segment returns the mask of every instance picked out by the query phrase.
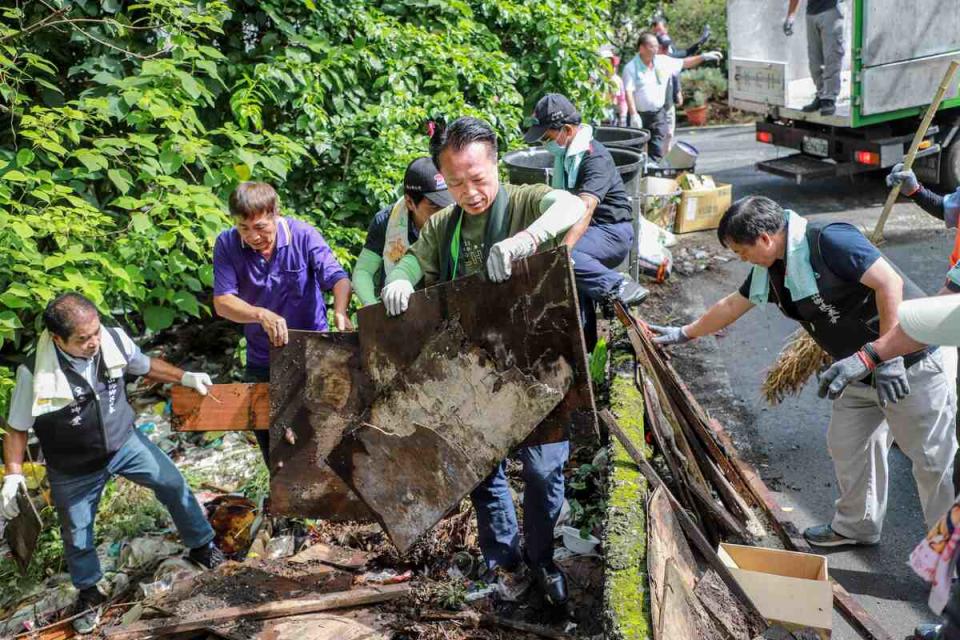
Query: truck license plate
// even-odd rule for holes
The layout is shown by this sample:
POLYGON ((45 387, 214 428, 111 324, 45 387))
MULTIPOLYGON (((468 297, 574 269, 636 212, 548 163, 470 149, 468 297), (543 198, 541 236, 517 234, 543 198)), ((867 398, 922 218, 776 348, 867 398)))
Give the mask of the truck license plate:
POLYGON ((802 143, 802 149, 805 153, 816 156, 825 158, 829 156, 829 143, 827 139, 808 136, 804 136, 802 143))

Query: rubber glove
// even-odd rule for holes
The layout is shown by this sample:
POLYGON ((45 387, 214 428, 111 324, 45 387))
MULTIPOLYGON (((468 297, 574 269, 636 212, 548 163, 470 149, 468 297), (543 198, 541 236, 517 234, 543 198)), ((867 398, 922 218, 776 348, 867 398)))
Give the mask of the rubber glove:
POLYGON ((788 15, 785 20, 783 24, 783 31, 786 36, 792 36, 794 32, 794 15, 788 15))
POLYGON ((9 521, 17 517, 20 513, 17 498, 20 485, 26 487, 24 475, 11 473, 4 476, 3 484, 0 490, 0 516, 9 521))
POLYGON ((682 344, 692 340, 684 331, 682 326, 664 326, 648 324, 649 328, 658 334, 652 341, 663 346, 679 344, 682 344))
POLYGON ((703 27, 698 44, 702 45, 710 38, 711 34, 711 28, 709 24, 707 24, 703 27))
POLYGON ((188 372, 184 372, 180 382, 183 386, 194 389, 196 391, 201 395, 207 395, 208 391, 207 387, 213 384, 212 380, 208 374, 204 373, 188 372))
POLYGON ((710 51, 703 54, 702 55, 705 62, 711 62, 720 63, 724 57, 720 51, 710 51))
POLYGON ((901 190, 904 195, 911 196, 919 190, 920 186, 919 182, 914 172, 910 169, 904 169, 904 163, 897 163, 891 170, 890 174, 886 178, 886 182, 887 186, 892 188, 898 184, 901 185, 901 190))
POLYGON ((406 311, 408 307, 409 299, 414 291, 413 285, 408 281, 404 279, 399 279, 395 281, 387 284, 381 291, 381 296, 384 305, 389 316, 396 316, 406 311))
POLYGON ((889 402, 895 403, 909 395, 910 390, 903 358, 899 356, 885 361, 878 365, 874 374, 877 391, 881 406, 885 406, 889 402))
POLYGON ((493 282, 503 282, 511 276, 512 270, 512 261, 530 256, 535 252, 538 245, 533 235, 528 230, 524 230, 511 237, 494 244, 490 251, 487 262, 488 275, 493 282))
POLYGON ((870 371, 864 359, 859 352, 836 362, 820 375, 818 391, 819 397, 835 399, 841 395, 846 386, 852 382, 860 380, 867 375, 870 371))

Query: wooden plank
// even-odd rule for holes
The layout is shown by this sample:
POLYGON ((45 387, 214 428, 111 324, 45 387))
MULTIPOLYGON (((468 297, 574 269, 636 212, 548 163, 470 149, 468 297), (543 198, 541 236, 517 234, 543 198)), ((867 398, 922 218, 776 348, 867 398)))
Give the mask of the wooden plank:
POLYGON ((555 363, 541 362, 542 372, 534 378, 469 342, 458 321, 450 320, 427 342, 403 375, 395 376, 393 385, 382 390, 362 422, 350 430, 328 457, 328 463, 369 506, 401 553, 405 552, 492 471, 562 401, 572 383, 573 373, 562 359, 555 363))
POLYGON ((726 636, 715 626, 709 615, 693 592, 693 587, 687 582, 674 558, 670 558, 666 565, 664 595, 659 620, 659 625, 654 628, 654 640, 663 640, 694 639, 701 640, 727 640, 726 636))
POLYGON ((339 442, 343 431, 367 410, 372 400, 372 384, 361 368, 359 338, 356 332, 332 333, 291 330, 286 347, 271 349, 270 441, 271 445, 271 499, 269 509, 271 514, 325 519, 337 521, 374 521, 374 515, 363 502, 329 466, 325 458, 339 442))
POLYGON ((170 619, 149 620, 120 627, 111 627, 103 631, 104 637, 111 640, 143 639, 198 630, 239 619, 258 620, 284 617, 385 602, 403 597, 411 590, 408 584, 393 585, 376 586, 326 594, 317 597, 286 600, 255 605, 237 606, 199 612, 170 619))
POLYGON ((647 508, 647 526, 648 536, 647 561, 652 624, 654 629, 660 629, 662 611, 667 584, 666 575, 668 562, 672 562, 685 584, 692 589, 697 581, 698 569, 691 550, 677 520, 663 486, 656 488, 649 497, 647 508))
POLYGON ((178 385, 173 386, 171 390, 172 410, 171 424, 174 430, 183 432, 198 431, 261 430, 269 429, 270 407, 270 386, 264 383, 237 383, 210 385, 207 396, 203 396, 192 389, 178 385))
POLYGON ((40 536, 42 531, 43 523, 31 500, 25 487, 21 484, 18 490, 17 497, 19 512, 17 517, 7 522, 4 531, 5 539, 20 570, 21 574, 26 575, 40 536))
POLYGON ((502 360, 507 360, 523 373, 537 377, 542 366, 564 358, 574 372, 574 382, 563 402, 541 424, 524 445, 561 441, 568 438, 568 428, 572 420, 588 421, 595 426, 594 403, 587 365, 586 347, 580 324, 577 292, 567 248, 562 247, 515 262, 512 277, 503 283, 492 283, 482 272, 432 286, 412 294, 407 312, 395 317, 387 317, 382 304, 364 306, 358 312, 363 363, 378 391, 391 385, 395 377, 415 359, 429 339, 436 334, 448 319, 457 319, 471 343, 502 360))
POLYGON ((645 324, 627 311, 620 303, 615 303, 614 308, 619 320, 627 328, 629 337, 636 352, 645 354, 652 366, 656 366, 656 377, 664 379, 664 384, 678 396, 685 398, 685 402, 677 403, 679 408, 721 470, 736 486, 741 495, 750 497, 751 493, 733 468, 729 450, 725 450, 714 438, 708 426, 710 418, 670 364, 668 355, 656 346, 651 340, 645 324))
POLYGON ((675 514, 686 535, 711 567, 719 574, 729 589, 742 601, 749 611, 751 625, 755 625, 758 630, 766 629, 766 623, 759 611, 720 559, 713 547, 693 520, 682 508, 653 468, 629 437, 617 423, 615 417, 607 408, 599 413, 602 422, 621 443, 641 472, 654 487, 662 487, 669 498, 675 514))
POLYGON ((717 573, 711 569, 701 578, 694 589, 694 593, 698 598, 717 626, 722 629, 730 640, 754 640, 749 623, 749 617, 741 602, 737 600, 717 573))

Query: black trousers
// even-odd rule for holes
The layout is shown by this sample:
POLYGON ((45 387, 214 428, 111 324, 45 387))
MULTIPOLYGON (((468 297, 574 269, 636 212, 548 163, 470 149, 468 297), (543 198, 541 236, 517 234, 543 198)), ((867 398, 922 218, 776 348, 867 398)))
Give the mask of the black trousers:
MULTIPOLYGON (((270 368, 247 364, 242 381, 250 383, 269 383, 270 379, 270 368)), ((254 433, 261 451, 264 461, 269 470, 269 430, 255 430, 254 433)))
POLYGON ((641 121, 641 127, 650 131, 651 136, 648 146, 648 155, 651 160, 658 161, 662 159, 665 154, 664 143, 669 133, 669 125, 667 119, 667 107, 665 106, 658 111, 650 112, 643 112, 639 113, 641 121))

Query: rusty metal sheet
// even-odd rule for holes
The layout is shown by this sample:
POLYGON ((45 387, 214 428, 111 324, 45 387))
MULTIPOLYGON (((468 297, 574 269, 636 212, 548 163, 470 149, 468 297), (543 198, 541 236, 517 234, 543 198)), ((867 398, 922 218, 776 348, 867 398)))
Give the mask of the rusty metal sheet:
POLYGON ((370 305, 358 310, 363 365, 378 391, 390 385, 397 374, 416 358, 428 340, 438 332, 447 319, 456 318, 471 343, 523 372, 535 376, 540 364, 565 359, 572 369, 574 376, 573 385, 565 398, 524 444, 535 444, 566 439, 571 422, 587 423, 597 432, 593 397, 587 365, 585 341, 580 326, 578 301, 571 263, 566 247, 561 247, 514 263, 512 277, 503 283, 493 283, 479 273, 429 287, 412 295, 407 312, 397 317, 387 317, 382 305, 370 305))
POLYGON ((288 346, 271 350, 270 410, 271 484, 270 512, 279 515, 345 520, 372 521, 374 516, 359 498, 327 464, 326 456, 339 441, 343 429, 370 405, 372 385, 361 369, 359 341, 357 333, 326 333, 290 330, 288 346))
POLYGON ((331 466, 371 508, 401 553, 406 551, 499 464, 561 401, 572 384, 573 371, 562 357, 553 362, 540 361, 537 377, 522 373, 469 342, 458 322, 451 321, 443 325, 391 385, 378 396, 364 420, 348 432, 327 459, 331 466))

